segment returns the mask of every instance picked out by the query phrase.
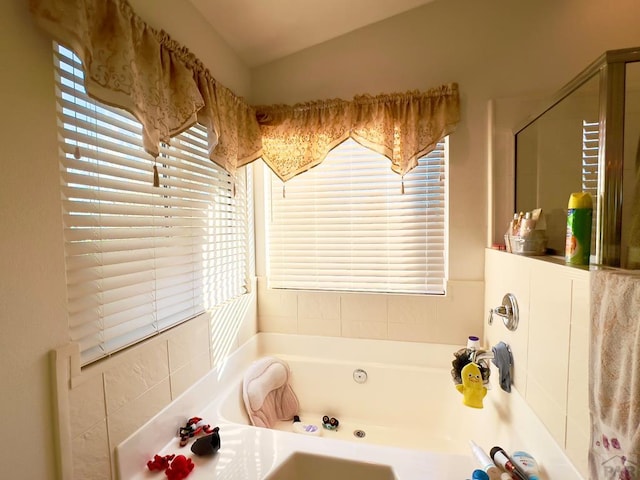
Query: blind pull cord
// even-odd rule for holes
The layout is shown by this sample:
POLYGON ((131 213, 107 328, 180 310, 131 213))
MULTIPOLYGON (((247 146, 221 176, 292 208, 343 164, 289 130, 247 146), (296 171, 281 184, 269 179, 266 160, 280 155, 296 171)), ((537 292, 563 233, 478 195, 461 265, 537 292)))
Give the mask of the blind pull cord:
POLYGON ((156 161, 157 159, 158 158, 154 157, 153 174, 153 185, 154 187, 158 187, 160 186, 158 169, 157 170, 157 165, 156 161))

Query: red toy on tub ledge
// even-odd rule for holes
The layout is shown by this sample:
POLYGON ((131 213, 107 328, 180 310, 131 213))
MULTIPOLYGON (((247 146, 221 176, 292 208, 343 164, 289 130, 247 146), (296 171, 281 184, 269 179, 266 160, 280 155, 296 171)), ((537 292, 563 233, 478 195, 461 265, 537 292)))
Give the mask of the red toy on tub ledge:
POLYGON ((209 424, 203 424, 202 418, 198 417, 191 417, 186 423, 184 427, 180 427, 178 433, 179 438, 180 436, 180 447, 184 446, 188 443, 189 439, 197 435, 202 433, 209 434, 213 432, 213 430, 209 424))
POLYGON ((153 460, 147 462, 147 466, 150 471, 164 471, 168 480, 182 480, 188 476, 194 468, 194 465, 191 459, 181 455, 176 456, 172 454, 163 456, 155 455, 153 460))
POLYGON ((154 459, 147 462, 147 466, 150 471, 162 471, 166 470, 169 466, 171 461, 174 459, 175 455, 174 454, 162 456, 155 454, 154 459))
POLYGON ((171 464, 167 470, 164 471, 169 480, 181 480, 187 477, 193 469, 194 465, 191 459, 186 457, 183 455, 178 455, 172 460, 171 464))

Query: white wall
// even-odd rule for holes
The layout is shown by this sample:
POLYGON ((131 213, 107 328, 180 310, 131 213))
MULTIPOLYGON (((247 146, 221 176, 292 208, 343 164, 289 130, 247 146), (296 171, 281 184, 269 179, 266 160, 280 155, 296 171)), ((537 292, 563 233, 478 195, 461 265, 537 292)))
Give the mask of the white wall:
POLYGON ((66 341, 65 282, 62 249, 62 222, 57 161, 56 157, 55 106, 53 100, 53 84, 51 42, 34 32, 23 1, 13 0, 0 5, 0 34, 3 38, 0 52, 3 74, 0 80, 1 131, 0 220, 2 231, 0 235, 0 319, 2 330, 0 337, 0 430, 12 433, 3 439, 0 460, 5 465, 20 463, 19 478, 53 478, 54 458, 48 354, 49 350, 66 341), (27 453, 25 444, 32 444, 27 453))
MULTIPOLYGON (((0 444, 0 460, 10 478, 44 480, 56 478, 56 436, 49 352, 67 343, 66 291, 63 249, 52 47, 51 39, 34 25, 24 0, 5 0, 0 3, 0 62, 3 66, 0 82, 0 165, 0 328, 0 429, 4 434, 0 444)), ((110 478, 110 446, 130 433, 213 364, 226 349, 232 348, 256 331, 255 304, 240 324, 233 324, 234 332, 206 319, 174 330, 134 351, 116 355, 112 363, 101 364, 100 371, 84 372, 71 393, 73 462, 78 471, 76 478, 110 478), (180 346, 185 344, 194 347, 181 354, 180 346), (214 345, 223 336, 225 340, 214 345)), ((199 56, 217 79, 241 95, 249 95, 250 71, 205 23, 188 2, 134 0, 131 5, 154 26, 165 29, 199 56)))
MULTIPOLYGON (((530 114, 529 106, 560 88, 606 50, 640 45, 640 30, 636 21, 640 16, 640 2, 633 0, 548 0, 526 1, 500 0, 437 0, 424 6, 252 70, 252 99, 254 103, 289 103, 336 97, 348 99, 359 93, 401 92, 410 89, 424 89, 454 81, 460 85, 462 121, 450 139, 450 280, 483 282, 483 249, 490 241, 494 230, 487 225, 494 208, 488 209, 488 178, 501 180, 502 197, 512 198, 513 172, 510 144, 512 129, 530 114), (507 106, 490 111, 489 101, 508 98, 507 106), (497 127, 496 133, 489 135, 490 112, 497 127), (501 158, 490 156, 489 150, 501 154, 501 158)), ((476 312, 470 326, 482 329, 482 295, 473 295, 470 310, 476 312)), ((460 316, 447 319, 436 318, 423 328, 444 330, 460 316)), ((280 332, 281 327, 260 317, 260 329, 280 332)), ((495 219, 502 233, 508 225, 509 215, 495 219)))

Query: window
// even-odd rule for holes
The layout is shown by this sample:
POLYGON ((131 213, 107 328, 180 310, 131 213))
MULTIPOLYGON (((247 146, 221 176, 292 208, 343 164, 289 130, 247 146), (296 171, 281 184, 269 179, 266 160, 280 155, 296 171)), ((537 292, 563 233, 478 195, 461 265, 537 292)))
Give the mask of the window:
POLYGON ((127 112, 96 103, 85 94, 81 62, 71 51, 56 45, 55 55, 61 159, 62 195, 70 338, 81 345, 82 364, 86 364, 166 329, 247 292, 247 273, 250 260, 251 178, 248 170, 242 169, 234 178, 207 158, 206 130, 197 125, 163 145, 157 163, 160 187, 153 187, 152 158, 142 150, 141 125, 127 112))
POLYGON ((269 287, 276 288, 443 294, 445 290, 447 217, 445 173, 447 153, 446 142, 441 142, 434 151, 420 159, 418 166, 404 177, 404 195, 401 191, 401 178, 391 171, 388 159, 363 147, 350 138, 334 149, 319 166, 283 184, 272 173, 270 177, 270 219, 268 223, 268 249, 269 287))

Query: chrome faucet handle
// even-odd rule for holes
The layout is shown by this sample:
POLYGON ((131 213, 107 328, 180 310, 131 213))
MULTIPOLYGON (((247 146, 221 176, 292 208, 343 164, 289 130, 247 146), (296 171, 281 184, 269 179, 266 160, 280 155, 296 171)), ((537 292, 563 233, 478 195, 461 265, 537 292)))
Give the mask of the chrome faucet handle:
POLYGON ((493 316, 494 314, 508 319, 512 314, 512 308, 509 306, 502 305, 495 308, 489 310, 489 316, 488 321, 489 325, 492 325, 493 321, 493 316))
POLYGON ((504 295, 501 305, 495 308, 489 310, 489 315, 488 322, 491 326, 493 322, 493 314, 497 315, 503 318, 503 322, 506 328, 511 331, 516 331, 519 321, 519 314, 518 305, 515 296, 510 293, 504 295))

